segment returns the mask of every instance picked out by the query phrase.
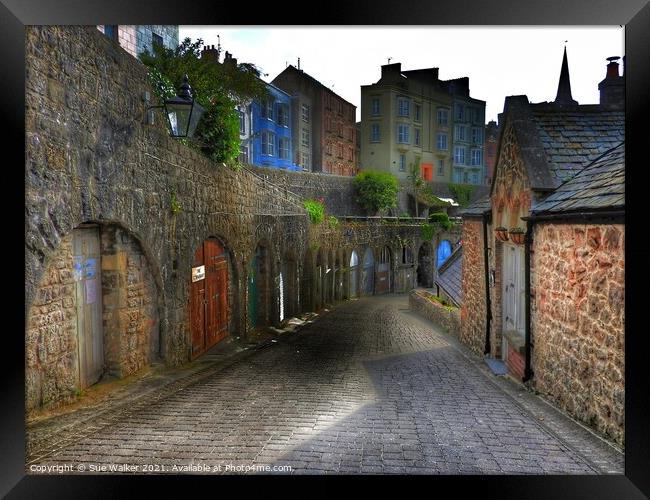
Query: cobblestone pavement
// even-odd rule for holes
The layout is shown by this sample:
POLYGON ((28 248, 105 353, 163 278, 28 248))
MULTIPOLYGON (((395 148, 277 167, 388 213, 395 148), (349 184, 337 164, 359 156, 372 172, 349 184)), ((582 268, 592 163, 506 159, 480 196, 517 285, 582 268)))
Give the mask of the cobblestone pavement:
POLYGON ((585 474, 623 473, 623 454, 504 377, 493 377, 478 359, 426 321, 409 312, 406 296, 368 298, 344 303, 296 333, 287 334, 254 350, 238 354, 235 360, 218 368, 199 371, 116 408, 108 408, 91 419, 70 425, 53 438, 43 439, 28 452, 28 474, 38 467, 73 465, 72 472, 77 473, 79 465, 95 473, 99 464, 109 473, 117 466, 131 465, 127 472, 319 474, 397 473, 416 474, 585 474), (290 465, 290 473, 279 469, 290 465))

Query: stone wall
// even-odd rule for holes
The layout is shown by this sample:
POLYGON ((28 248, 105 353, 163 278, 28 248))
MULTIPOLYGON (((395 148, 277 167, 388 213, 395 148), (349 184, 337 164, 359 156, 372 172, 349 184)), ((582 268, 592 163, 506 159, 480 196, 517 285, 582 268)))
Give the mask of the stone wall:
POLYGON ((450 333, 457 337, 459 336, 461 329, 461 320, 460 311, 456 308, 448 308, 426 297, 432 297, 435 295, 419 290, 414 290, 409 293, 409 306, 411 310, 442 328, 448 333, 450 333))
POLYGON ((485 290, 485 274, 484 251, 483 222, 477 219, 464 219, 462 229, 463 252, 462 279, 463 303, 461 309, 461 317, 460 340, 469 346, 473 352, 479 355, 483 355, 485 348, 485 343, 487 312, 485 290))
POLYGON ((73 265, 72 250, 72 235, 68 234, 61 239, 58 252, 50 261, 47 271, 43 275, 38 292, 33 300, 30 316, 27 323, 26 340, 26 405, 28 409, 51 404, 65 396, 72 397, 78 384, 78 363, 77 352, 75 286, 72 270, 73 265))
MULTIPOLYGON (((192 263, 197 248, 207 239, 216 236, 228 252, 230 333, 245 338, 249 331, 247 275, 256 247, 261 243, 268 247, 271 287, 266 294, 269 322, 276 324, 279 319, 278 273, 289 254, 297 261, 298 286, 313 286, 313 290, 292 290, 312 304, 323 303, 314 300, 313 265, 318 252, 325 256, 337 254, 344 266, 338 279, 344 277, 352 248, 361 256, 368 245, 376 252, 386 244, 396 256, 406 241, 415 253, 421 243, 420 226, 371 223, 342 223, 336 228, 311 225, 301 200, 248 170, 236 171, 214 163, 170 137, 160 115, 153 125, 144 125, 145 107, 143 92, 151 92, 143 65, 93 27, 36 26, 26 28, 26 183, 25 298, 27 365, 27 395, 31 408, 63 400, 76 391, 77 358, 74 290, 68 289, 72 267, 71 236, 74 229, 88 222, 99 227, 102 240, 103 300, 107 305, 103 312, 106 372, 121 376, 137 371, 159 354, 166 363, 177 366, 190 358, 189 294, 192 263), (178 203, 181 211, 172 211, 172 199, 178 203)), ((353 210, 343 193, 337 203, 342 211, 353 210)), ((315 181, 304 189, 318 189, 315 181)))
POLYGON ((534 349, 532 357, 535 387, 561 408, 619 443, 624 444, 624 301, 625 283, 624 244, 625 230, 623 225, 600 225, 540 224, 535 226, 533 263, 535 267, 532 316, 534 349))

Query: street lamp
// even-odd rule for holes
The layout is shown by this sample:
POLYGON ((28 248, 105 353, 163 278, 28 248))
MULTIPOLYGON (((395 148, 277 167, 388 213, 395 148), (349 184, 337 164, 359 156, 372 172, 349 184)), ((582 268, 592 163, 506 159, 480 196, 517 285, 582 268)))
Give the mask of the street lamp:
MULTIPOLYGON (((188 76, 184 75, 179 94, 173 98, 165 100, 162 106, 152 106, 147 109, 164 108, 171 136, 177 138, 191 138, 205 110, 195 99, 192 94, 192 90, 188 82, 188 76)), ((152 122, 150 117, 148 123, 152 122)))

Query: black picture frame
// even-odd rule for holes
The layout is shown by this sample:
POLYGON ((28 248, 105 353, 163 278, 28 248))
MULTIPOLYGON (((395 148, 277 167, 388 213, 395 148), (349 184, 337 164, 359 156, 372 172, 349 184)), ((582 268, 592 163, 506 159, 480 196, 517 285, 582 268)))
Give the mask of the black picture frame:
MULTIPOLYGON (((644 124, 648 120, 649 86, 650 6, 646 0, 626 0, 615 2, 594 2, 590 0, 550 0, 531 2, 516 0, 457 0, 443 4, 416 0, 401 2, 328 2, 326 8, 314 11, 311 4, 283 3, 282 8, 252 9, 237 3, 186 1, 181 4, 167 0, 133 2, 129 0, 52 2, 47 0, 3 0, 0 10, 0 47, 4 71, 0 83, 5 138, 11 154, 4 157, 5 192, 5 227, 15 230, 5 235, 6 246, 17 253, 16 262, 20 262, 17 240, 25 233, 19 216, 14 214, 24 203, 24 171, 20 167, 24 162, 24 26, 35 24, 98 24, 109 22, 122 24, 285 25, 289 23, 287 13, 296 12, 292 24, 339 25, 625 25, 626 81, 626 181, 628 191, 626 221, 633 229, 626 232, 626 267, 634 271, 626 273, 626 429, 625 476, 470 476, 406 478, 411 492, 417 478, 430 493, 441 491, 441 481, 457 494, 468 488, 481 497, 518 498, 626 499, 650 496, 650 434, 645 424, 650 421, 650 386, 646 359, 644 286, 648 281, 646 258, 649 252, 638 229, 646 226, 643 188, 647 185, 647 158, 641 158, 644 124)), ((180 480, 179 493, 192 494, 199 482, 211 481, 205 476, 168 477, 62 476, 29 476, 24 473, 25 424, 24 418, 24 322, 12 316, 14 308, 6 306, 3 353, 4 379, 1 405, 0 447, 3 465, 0 469, 0 495, 17 498, 127 497, 134 494, 133 481, 146 481, 147 487, 163 486, 167 494, 174 493, 170 479, 180 480)), ((7 259, 5 283, 20 286, 19 281, 25 278, 20 266, 7 259)), ((219 478, 219 489, 232 480, 231 486, 242 485, 238 478, 219 478)), ((281 484, 285 487, 297 484, 285 478, 281 484)), ((384 478, 374 478, 379 485, 384 478)), ((313 482, 327 478, 310 478, 313 482)))

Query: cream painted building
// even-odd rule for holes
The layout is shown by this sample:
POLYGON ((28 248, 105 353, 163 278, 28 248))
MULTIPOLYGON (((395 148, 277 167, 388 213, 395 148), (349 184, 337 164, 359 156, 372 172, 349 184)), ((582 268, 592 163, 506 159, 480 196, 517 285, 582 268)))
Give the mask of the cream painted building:
POLYGON ((469 97, 468 78, 441 82, 438 77, 438 67, 402 72, 400 63, 382 65, 381 79, 374 84, 361 86, 361 138, 360 169, 389 171, 401 179, 407 179, 411 165, 419 165, 422 177, 429 182, 463 182, 481 184, 484 178, 483 155, 473 152, 482 148, 485 108, 485 102, 469 97))

